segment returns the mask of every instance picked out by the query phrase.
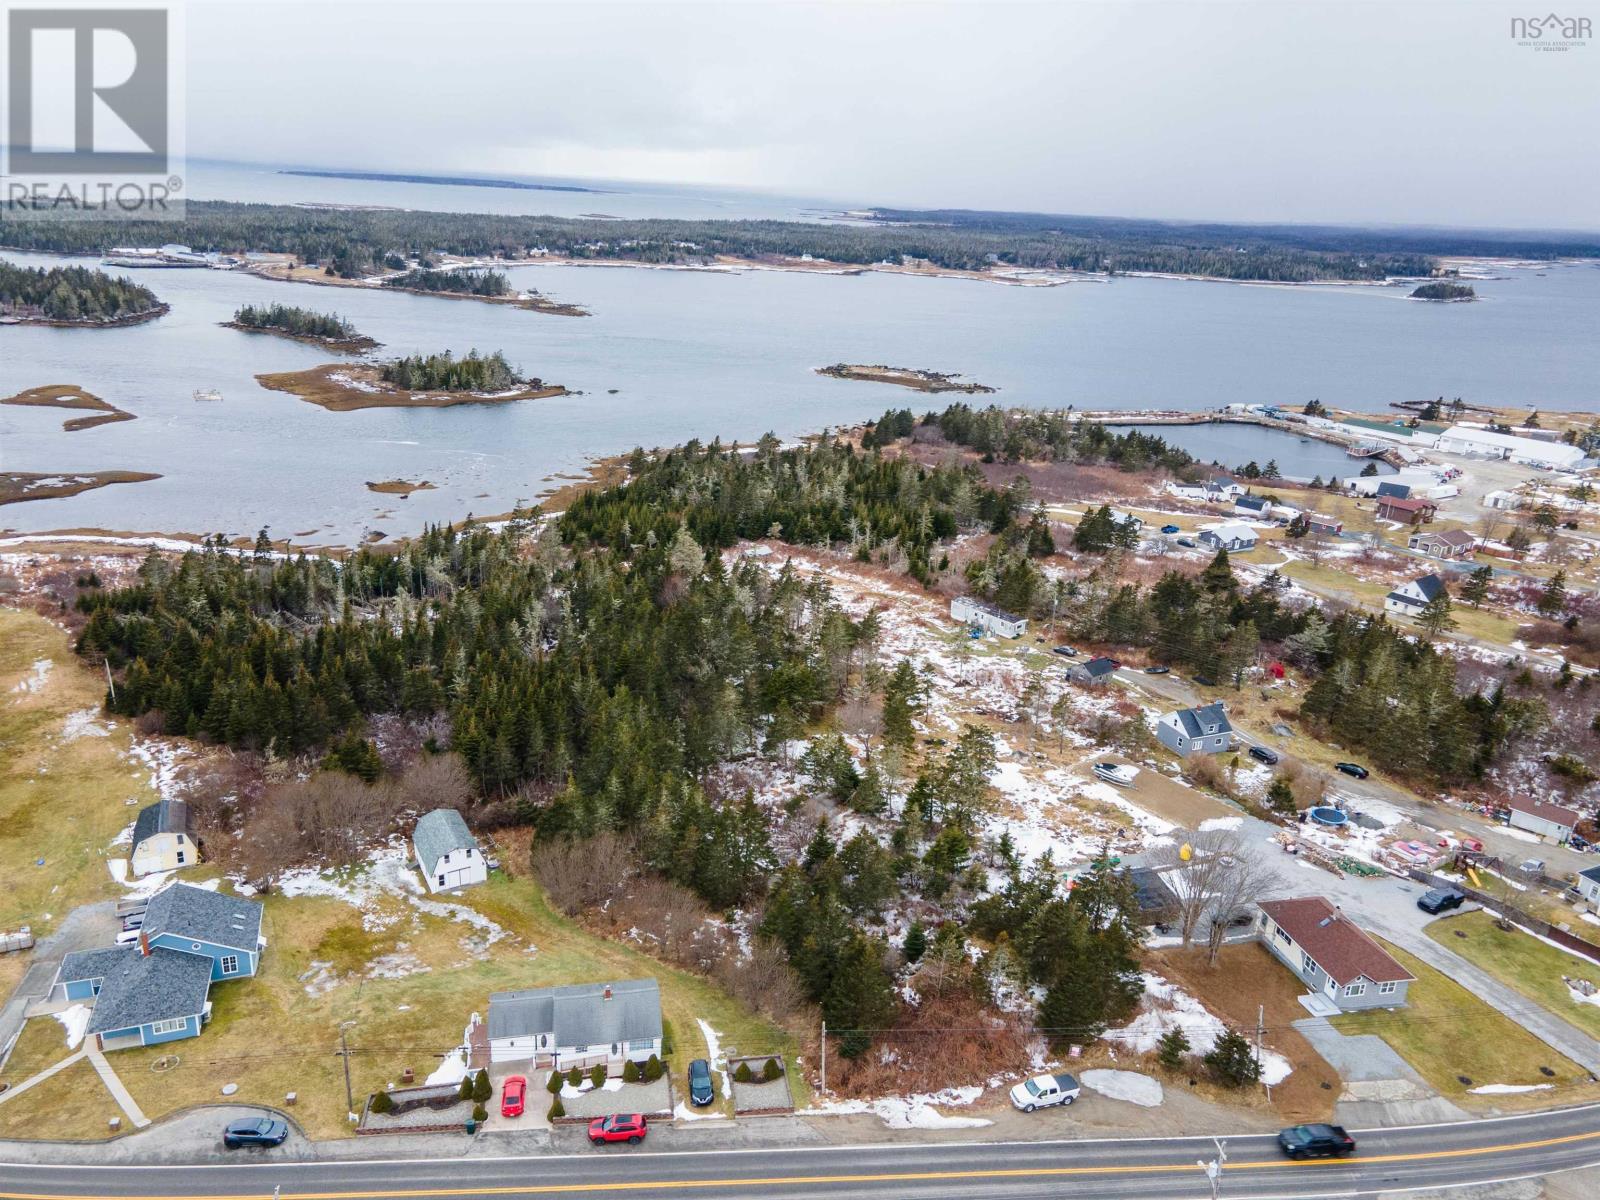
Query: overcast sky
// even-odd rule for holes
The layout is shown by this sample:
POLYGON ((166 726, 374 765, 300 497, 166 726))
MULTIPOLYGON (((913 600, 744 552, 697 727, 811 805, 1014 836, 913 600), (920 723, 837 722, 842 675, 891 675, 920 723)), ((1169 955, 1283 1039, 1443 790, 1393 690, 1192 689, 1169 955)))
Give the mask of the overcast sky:
MULTIPOLYGON (((432 3, 191 0, 188 10, 188 154, 197 157, 401 171, 462 171, 721 184, 865 203, 1238 220, 1379 222, 1586 228, 1600 227, 1600 40, 1557 54, 1517 45, 1509 21, 1529 5, 1458 0, 1167 2, 739 3, 432 3)), ((1600 0, 1562 0, 1563 6, 1600 24, 1600 0)))

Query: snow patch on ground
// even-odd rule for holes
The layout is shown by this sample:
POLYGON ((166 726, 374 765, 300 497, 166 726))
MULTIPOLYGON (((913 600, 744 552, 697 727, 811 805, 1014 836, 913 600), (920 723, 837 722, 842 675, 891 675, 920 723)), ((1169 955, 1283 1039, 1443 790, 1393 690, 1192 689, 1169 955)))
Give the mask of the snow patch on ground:
MULTIPOLYGON (((1181 1028, 1190 1042, 1190 1053, 1200 1055, 1209 1051, 1226 1026, 1197 999, 1160 976, 1148 973, 1144 975, 1145 995, 1139 1011, 1131 1022, 1121 1028, 1107 1031, 1105 1039, 1136 1053, 1150 1053, 1155 1051, 1163 1035, 1171 1029, 1181 1028)), ((1278 1085, 1292 1073, 1293 1067, 1287 1057, 1263 1048, 1261 1061, 1263 1081, 1270 1085, 1278 1085)))
POLYGON ((1548 1083, 1544 1084, 1519 1085, 1499 1084, 1484 1085, 1468 1089, 1470 1093, 1484 1095, 1515 1094, 1550 1089, 1554 1086, 1548 1083))
POLYGON ((945 1089, 936 1093, 881 1098, 873 1101, 857 1100, 837 1101, 808 1110, 800 1115, 842 1115, 874 1113, 891 1129, 921 1129, 930 1130, 980 1128, 992 1125, 993 1121, 982 1118, 948 1116, 935 1110, 934 1105, 949 1107, 969 1105, 985 1090, 979 1086, 945 1089))
POLYGON ((64 1027, 67 1047, 76 1050, 82 1042, 93 1011, 82 1004, 75 1004, 59 1012, 52 1014, 64 1027))
POLYGON ((1081 1083, 1104 1096, 1146 1107, 1158 1107, 1163 1101, 1163 1091, 1160 1082, 1149 1076, 1134 1072, 1109 1069, 1093 1069, 1081 1073, 1079 1077, 1081 1083))
POLYGON ((97 721, 100 712, 92 707, 68 714, 63 723, 62 736, 63 741, 74 741, 84 737, 108 737, 111 731, 108 726, 100 725, 97 721))
POLYGON ((709 1023, 703 1019, 697 1019, 697 1023, 705 1039, 708 1049, 708 1060, 712 1069, 721 1075, 721 1094, 726 1098, 731 1096, 731 1076, 728 1071, 726 1057, 721 1047, 719 1036, 709 1023))
POLYGON ((691 1110, 681 1099, 674 1107, 674 1119, 678 1121, 687 1121, 721 1119, 726 1119, 725 1114, 718 1112, 698 1112, 691 1110))
POLYGON ((382 932, 404 919, 404 913, 387 901, 398 900, 418 912, 471 926, 471 931, 462 943, 474 958, 482 958, 490 946, 509 936, 508 931, 482 914, 463 904, 433 899, 426 895, 419 875, 413 867, 403 838, 399 838, 372 853, 366 862, 348 871, 320 871, 308 868, 284 873, 277 882, 278 891, 285 896, 313 895, 341 900, 362 912, 363 927, 369 932, 382 932))
POLYGON ((445 1055, 440 1064, 425 1080, 425 1085, 458 1085, 468 1072, 467 1058, 472 1027, 470 1023, 464 1030, 461 1044, 445 1055))
POLYGON ((53 661, 48 659, 38 659, 32 665, 28 672, 11 690, 16 693, 34 693, 42 689, 53 668, 53 661))
POLYGON ((1238 829, 1243 825, 1243 818, 1239 816, 1227 816, 1206 819, 1201 822, 1198 828, 1198 832, 1222 831, 1238 829))

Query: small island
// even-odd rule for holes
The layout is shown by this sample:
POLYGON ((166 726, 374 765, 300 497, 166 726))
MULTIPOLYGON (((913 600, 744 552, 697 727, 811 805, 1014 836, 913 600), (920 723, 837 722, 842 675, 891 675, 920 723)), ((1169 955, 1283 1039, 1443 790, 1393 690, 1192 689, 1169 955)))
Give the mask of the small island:
POLYGON ((523 296, 514 290, 503 272, 491 270, 444 268, 417 268, 383 279, 380 286, 389 289, 452 298, 478 299, 498 303, 506 303, 554 315, 587 316, 587 311, 578 306, 553 301, 533 291, 523 296))
POLYGON ((881 364, 839 364, 816 368, 817 373, 835 378, 887 383, 929 393, 956 392, 968 394, 985 394, 995 392, 995 388, 961 379, 955 375, 927 370, 892 367, 881 364))
POLYGON ((411 356, 381 364, 328 364, 303 371, 261 374, 255 377, 266 388, 287 392, 333 412, 385 407, 445 407, 547 398, 567 394, 563 385, 548 385, 540 379, 522 376, 510 366, 500 351, 481 356, 475 349, 459 359, 448 352, 426 356, 411 356))
POLYGON ((349 322, 337 314, 325 314, 298 307, 274 303, 267 306, 244 305, 236 311, 231 321, 222 323, 224 327, 251 333, 263 333, 343 351, 360 352, 374 348, 379 344, 372 338, 359 334, 349 322))
POLYGON ((1420 285, 1409 294, 1409 299, 1437 302, 1464 302, 1477 300, 1475 290, 1471 285, 1448 281, 1434 281, 1420 285))
POLYGON ((0 404, 28 407, 51 407, 72 410, 91 410, 94 415, 66 419, 62 427, 64 431, 78 431, 105 424, 136 419, 134 414, 120 409, 106 401, 74 385, 61 385, 57 384, 32 388, 0 400, 0 404))
POLYGON ((140 323, 161 316, 169 310, 150 290, 125 278, 114 278, 101 271, 80 267, 25 268, 0 260, 0 325, 30 324, 63 327, 111 328, 140 323))
POLYGON ((160 479, 161 475, 152 473, 128 471, 101 471, 95 472, 50 474, 25 472, 0 472, 0 505, 36 500, 66 497, 113 484, 142 482, 160 479))
POLYGON ((434 490, 436 486, 429 481, 414 482, 398 479, 383 481, 367 481, 365 485, 367 489, 375 493, 398 496, 405 500, 411 493, 423 490, 434 490))

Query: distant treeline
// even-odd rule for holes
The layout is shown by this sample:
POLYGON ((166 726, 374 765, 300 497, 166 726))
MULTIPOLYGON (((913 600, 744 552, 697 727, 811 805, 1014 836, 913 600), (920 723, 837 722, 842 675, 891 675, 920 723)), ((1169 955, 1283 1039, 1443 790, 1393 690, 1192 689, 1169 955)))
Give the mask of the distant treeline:
POLYGON ((275 303, 269 306, 245 306, 238 309, 233 316, 234 323, 251 329, 278 330, 295 336, 319 338, 334 341, 354 339, 359 336, 353 326, 343 318, 335 314, 324 314, 302 308, 275 303))
POLYGON ((114 278, 100 271, 81 267, 27 268, 0 261, 0 314, 40 317, 57 321, 108 322, 139 315, 160 307, 158 299, 150 290, 125 278, 114 278))
POLYGON ((719 255, 755 257, 806 255, 854 265, 922 259, 944 268, 981 270, 997 266, 1119 272, 1148 271, 1255 280, 1380 279, 1390 275, 1428 275, 1435 254, 1499 253, 1538 258, 1600 254, 1600 245, 1571 239, 1495 241, 1489 235, 1422 233, 1194 225, 1006 214, 884 211, 882 224, 693 220, 621 220, 500 214, 321 210, 290 206, 195 201, 181 223, 0 222, 0 239, 19 249, 99 254, 115 244, 160 244, 177 238, 201 251, 290 253, 350 278, 434 253, 521 258, 536 250, 573 257, 621 259, 650 263, 698 262, 719 255))
POLYGON ((465 357, 456 360, 450 352, 426 356, 409 356, 383 365, 380 372, 383 381, 408 390, 436 391, 491 392, 505 391, 529 382, 518 375, 498 350, 485 356, 472 349, 465 357))
MULTIPOLYGON (((920 424, 938 429, 947 440, 974 450, 989 458, 1012 462, 1031 460, 1108 463, 1128 472, 1160 467, 1181 475, 1195 465, 1194 457, 1160 438, 1134 430, 1120 434, 1097 422, 1069 420, 1065 414, 990 406, 978 410, 965 403, 955 403, 940 413, 927 412, 920 424)), ((909 409, 887 411, 864 435, 861 443, 867 448, 885 446, 913 434, 918 422, 909 409)))
POLYGON ((504 273, 491 270, 411 270, 383 281, 385 286, 419 291, 459 293, 489 297, 507 296, 512 290, 504 273))

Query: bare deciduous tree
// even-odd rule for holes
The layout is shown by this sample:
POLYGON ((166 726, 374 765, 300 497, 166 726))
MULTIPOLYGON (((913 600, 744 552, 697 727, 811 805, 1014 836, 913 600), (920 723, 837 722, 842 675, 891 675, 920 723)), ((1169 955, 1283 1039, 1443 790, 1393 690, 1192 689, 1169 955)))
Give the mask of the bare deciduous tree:
POLYGON ((1239 833, 1227 829, 1195 833, 1188 842, 1190 853, 1186 860, 1180 850, 1166 849, 1159 864, 1168 885, 1177 896, 1179 930, 1184 948, 1191 947, 1198 938, 1205 938, 1211 963, 1215 962, 1230 922, 1245 911, 1250 901, 1260 898, 1271 877, 1251 854, 1239 833))

